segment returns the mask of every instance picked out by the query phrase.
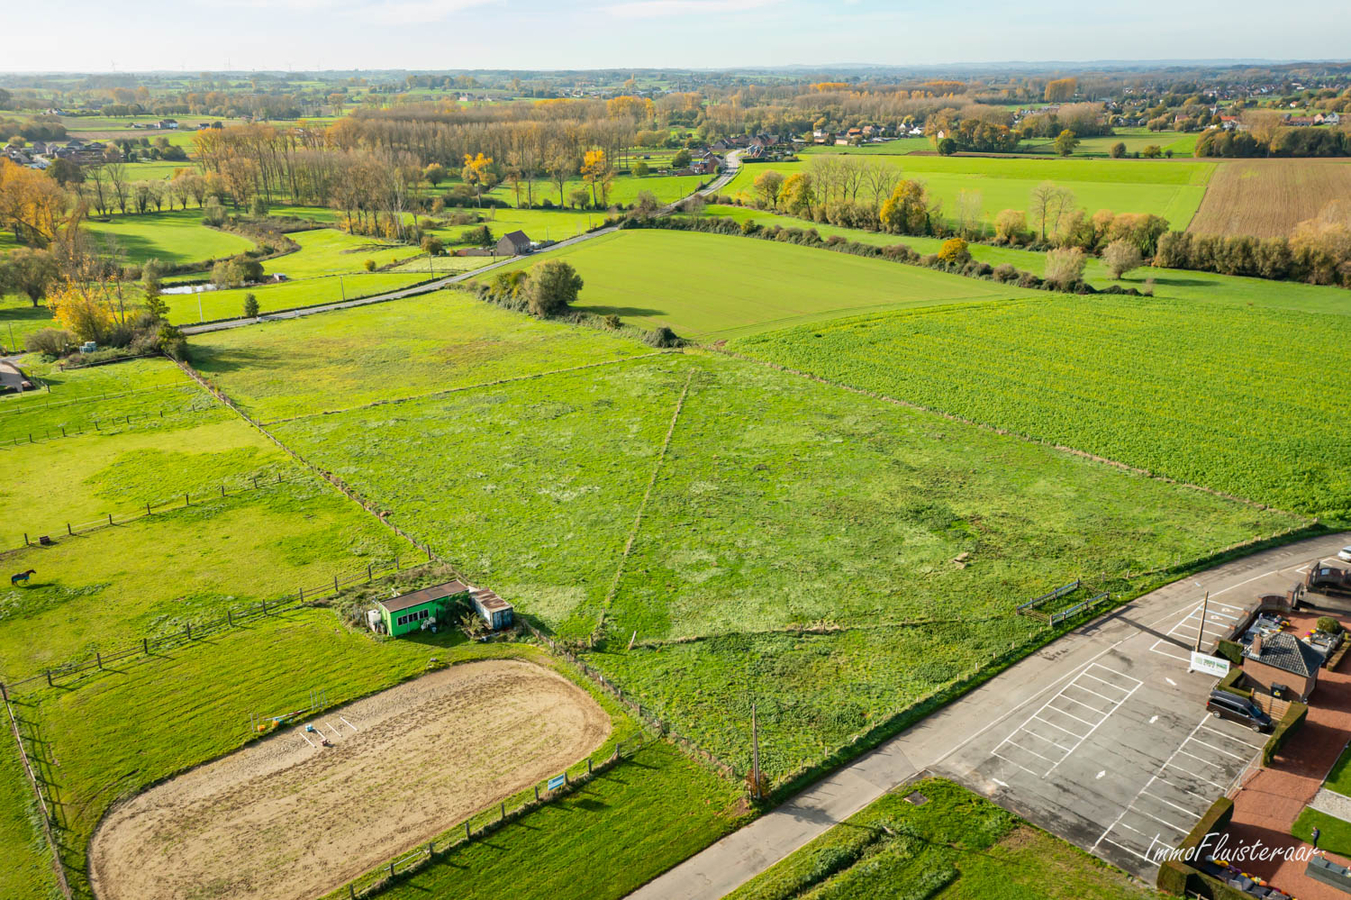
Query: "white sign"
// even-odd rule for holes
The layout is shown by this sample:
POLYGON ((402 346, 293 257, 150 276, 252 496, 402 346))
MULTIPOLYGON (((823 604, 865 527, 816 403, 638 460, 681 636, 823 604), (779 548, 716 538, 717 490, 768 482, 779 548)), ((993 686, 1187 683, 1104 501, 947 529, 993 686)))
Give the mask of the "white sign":
POLYGON ((1211 656, 1203 653, 1192 651, 1188 672, 1200 672, 1222 678, 1229 673, 1231 664, 1227 659, 1211 656))

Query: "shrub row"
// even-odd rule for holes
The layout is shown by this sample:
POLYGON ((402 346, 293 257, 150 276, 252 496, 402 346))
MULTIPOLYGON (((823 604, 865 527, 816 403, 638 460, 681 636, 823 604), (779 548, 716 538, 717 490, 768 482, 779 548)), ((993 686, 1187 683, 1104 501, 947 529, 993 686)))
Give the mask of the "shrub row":
POLYGON ((1305 720, 1308 712, 1308 705, 1296 702, 1291 704, 1286 713, 1274 729, 1262 752, 1262 765, 1265 767, 1270 765, 1287 740, 1298 730, 1305 720))

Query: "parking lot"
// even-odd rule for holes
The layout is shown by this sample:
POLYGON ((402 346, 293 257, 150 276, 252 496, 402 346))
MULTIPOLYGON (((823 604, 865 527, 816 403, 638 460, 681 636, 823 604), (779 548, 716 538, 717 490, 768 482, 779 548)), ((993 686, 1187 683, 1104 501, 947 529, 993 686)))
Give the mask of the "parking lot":
POLYGON ((1229 792, 1257 763, 1266 737, 1231 721, 1212 718, 1204 706, 1216 676, 1189 672, 1190 653, 1200 632, 1206 645, 1231 629, 1260 594, 1287 590, 1299 576, 1293 559, 1285 566, 1216 590, 1203 605, 1204 588, 1194 584, 1173 587, 1173 597, 1190 592, 1195 600, 1171 603, 1171 611, 1147 606, 1125 608, 1089 628, 1083 645, 1101 649, 1017 703, 933 769, 986 795, 1038 825, 1151 882, 1157 870, 1155 851, 1176 846, 1217 798, 1229 792))

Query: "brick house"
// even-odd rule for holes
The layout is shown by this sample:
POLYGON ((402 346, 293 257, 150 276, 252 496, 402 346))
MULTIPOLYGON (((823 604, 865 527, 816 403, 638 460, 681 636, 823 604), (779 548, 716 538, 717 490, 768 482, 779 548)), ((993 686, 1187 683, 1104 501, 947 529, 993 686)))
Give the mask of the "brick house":
POLYGON ((1243 668, 1246 684, 1254 689, 1268 695, 1273 694, 1273 686, 1286 688, 1286 699, 1296 699, 1305 703, 1316 686, 1319 670, 1325 658, 1318 651, 1288 633, 1279 632, 1268 636, 1257 635, 1244 653, 1243 668))

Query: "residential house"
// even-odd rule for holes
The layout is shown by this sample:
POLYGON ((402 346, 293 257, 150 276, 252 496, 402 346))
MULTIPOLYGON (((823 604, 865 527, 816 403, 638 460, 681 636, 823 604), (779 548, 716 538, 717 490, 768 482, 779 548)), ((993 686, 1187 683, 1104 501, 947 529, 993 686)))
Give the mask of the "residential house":
POLYGON ((524 255, 531 250, 531 241, 523 231, 517 230, 506 234, 497 242, 496 249, 497 255, 506 256, 524 255))
POLYGON ((1264 694, 1272 696, 1281 693, 1285 695, 1282 699, 1305 702, 1316 686, 1319 670, 1325 659, 1320 652, 1286 631, 1267 635, 1257 634, 1245 651, 1242 665, 1246 683, 1264 694))

